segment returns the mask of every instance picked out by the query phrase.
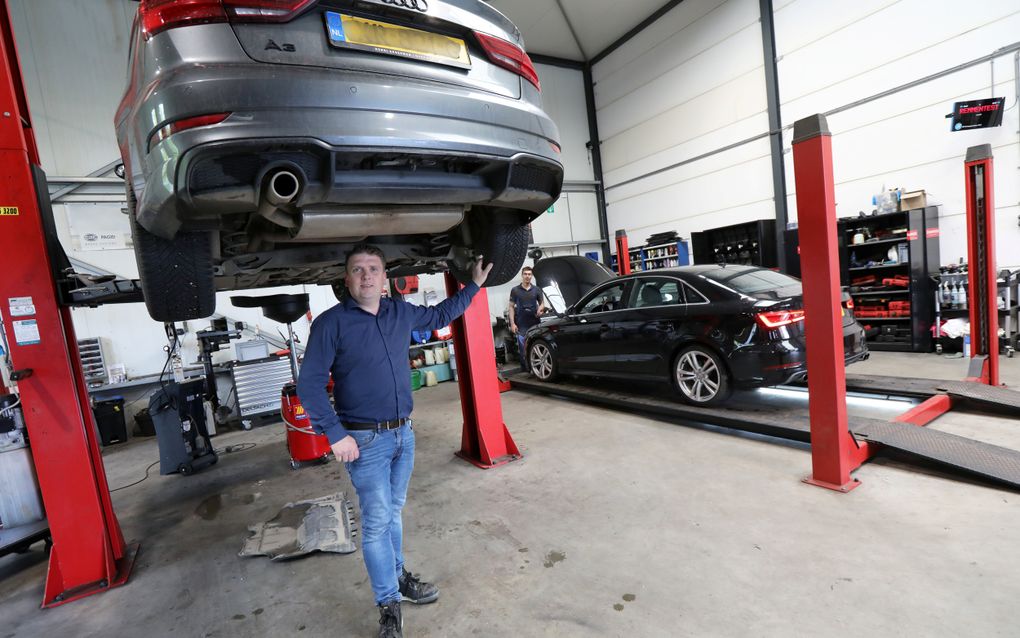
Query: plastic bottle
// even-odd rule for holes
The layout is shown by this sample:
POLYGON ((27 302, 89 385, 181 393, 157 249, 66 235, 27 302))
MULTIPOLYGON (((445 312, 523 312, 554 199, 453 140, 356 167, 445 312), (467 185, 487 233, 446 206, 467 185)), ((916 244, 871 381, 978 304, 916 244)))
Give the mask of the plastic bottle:
POLYGON ((941 289, 941 305, 947 308, 951 307, 951 294, 948 280, 942 282, 941 289))
POLYGON ((967 300, 967 295, 966 286, 962 284, 959 284, 959 308, 963 309, 967 308, 968 301, 967 300))
POLYGON ((958 286, 954 286, 950 284, 951 288, 950 293, 950 308, 959 308, 959 290, 958 286))
POLYGON ((969 333, 965 333, 963 340, 963 353, 965 358, 969 358, 971 355, 971 338, 969 333))

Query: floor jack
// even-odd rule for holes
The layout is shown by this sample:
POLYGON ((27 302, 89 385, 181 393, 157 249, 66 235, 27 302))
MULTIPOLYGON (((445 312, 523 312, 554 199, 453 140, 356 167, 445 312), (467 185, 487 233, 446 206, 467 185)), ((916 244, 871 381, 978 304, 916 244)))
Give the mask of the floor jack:
POLYGON ((291 459, 290 464, 293 470, 299 468, 302 463, 316 461, 324 463, 328 462, 331 449, 327 437, 316 433, 297 395, 296 382, 298 375, 297 357, 292 322, 305 315, 309 309, 308 294, 295 295, 281 294, 261 297, 232 296, 231 301, 236 307, 251 308, 261 308, 267 318, 287 325, 288 333, 287 345, 289 352, 293 382, 284 385, 281 392, 281 415, 286 427, 287 435, 287 444, 291 459))

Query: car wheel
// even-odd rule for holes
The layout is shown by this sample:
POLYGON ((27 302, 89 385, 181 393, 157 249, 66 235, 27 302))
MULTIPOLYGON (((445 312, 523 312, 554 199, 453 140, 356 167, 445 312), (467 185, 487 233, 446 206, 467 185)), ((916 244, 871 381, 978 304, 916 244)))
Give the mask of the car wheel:
POLYGON ((127 203, 138 270, 147 310, 154 320, 164 322, 204 318, 215 312, 215 293, 212 264, 212 236, 210 232, 181 232, 171 241, 151 233, 138 223, 136 217, 137 201, 129 184, 127 190, 127 203))
POLYGON ((538 339, 531 345, 528 355, 528 361, 531 372, 540 380, 545 381, 554 381, 558 375, 558 368, 556 360, 551 347, 548 342, 538 339))
POLYGON ((728 398, 731 391, 729 375, 723 362, 718 354, 704 346, 692 345, 679 352, 674 361, 673 370, 673 382, 684 402, 694 405, 705 406, 718 404, 728 398))
MULTIPOLYGON (((472 245, 474 253, 483 255, 485 263, 492 263, 493 267, 483 285, 484 287, 497 286, 508 282, 518 275, 527 255, 528 241, 528 228, 512 222, 496 222, 486 226, 479 240, 472 245)), ((455 265, 451 265, 451 272, 462 284, 471 281, 471 269, 463 269, 455 265)))

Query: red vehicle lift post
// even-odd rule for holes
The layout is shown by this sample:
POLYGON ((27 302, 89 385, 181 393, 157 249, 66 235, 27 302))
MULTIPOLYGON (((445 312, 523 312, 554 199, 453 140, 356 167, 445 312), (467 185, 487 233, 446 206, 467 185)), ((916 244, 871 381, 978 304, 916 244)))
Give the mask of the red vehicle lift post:
POLYGON ((971 337, 971 371, 968 380, 995 386, 999 386, 998 296, 995 245, 995 221, 993 163, 992 149, 989 143, 968 148, 965 161, 965 174, 968 256, 969 314, 971 337))
POLYGON ((619 275, 627 275, 632 272, 629 254, 628 238, 625 230, 616 230, 615 237, 617 253, 617 270, 619 275))
MULTIPOLYGON (((969 316, 971 336, 971 358, 969 376, 964 380, 995 386, 999 385, 997 278, 995 248, 995 223, 993 161, 991 145, 985 144, 968 148, 965 160, 965 184, 968 256, 969 316)), ((923 426, 952 409, 953 401, 949 395, 935 395, 895 420, 923 426)))
POLYGON ((0 280, 0 307, 23 412, 53 542, 42 607, 56 606, 124 583, 128 578, 138 546, 127 547, 113 509, 86 387, 78 360, 77 344, 69 309, 59 306, 40 214, 40 199, 48 196, 36 146, 14 40, 9 8, 5 0, 0 6, 0 152, 0 252, 3 256, 3 276, 0 280))
POLYGON ((831 140, 825 116, 818 114, 797 121, 794 125, 793 154, 800 238, 804 305, 807 339, 807 355, 812 473, 804 482, 842 492, 848 492, 860 483, 849 475, 868 458, 867 443, 857 444, 849 430, 846 400, 846 381, 842 321, 839 312, 841 299, 831 140))
MULTIPOLYGON (((463 417, 462 448, 455 455, 485 470, 519 459, 521 455, 503 420, 493 338, 486 289, 482 288, 476 295, 465 314, 453 322, 452 329, 463 417)), ((448 272, 445 276, 447 294, 451 296, 462 287, 448 272)))

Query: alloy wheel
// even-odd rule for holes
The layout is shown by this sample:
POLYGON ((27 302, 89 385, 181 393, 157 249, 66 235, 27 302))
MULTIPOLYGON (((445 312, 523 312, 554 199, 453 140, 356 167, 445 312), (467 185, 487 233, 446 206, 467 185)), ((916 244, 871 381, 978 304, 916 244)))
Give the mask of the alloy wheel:
POLYGON ((691 350, 678 357, 675 373, 677 385, 686 397, 695 403, 705 403, 710 401, 719 393, 722 373, 719 367, 712 357, 705 353, 698 350, 691 350))
POLYGON ((531 370, 536 377, 541 380, 547 380, 553 375, 554 365, 551 350, 544 342, 538 341, 532 347, 530 351, 529 362, 531 370))

